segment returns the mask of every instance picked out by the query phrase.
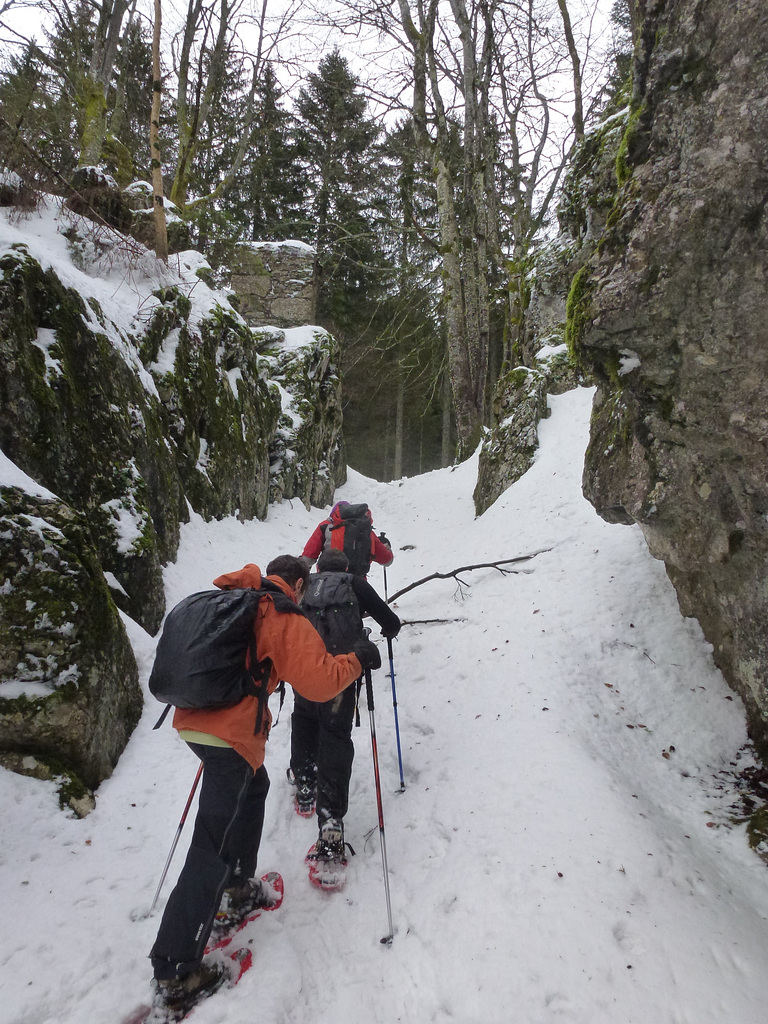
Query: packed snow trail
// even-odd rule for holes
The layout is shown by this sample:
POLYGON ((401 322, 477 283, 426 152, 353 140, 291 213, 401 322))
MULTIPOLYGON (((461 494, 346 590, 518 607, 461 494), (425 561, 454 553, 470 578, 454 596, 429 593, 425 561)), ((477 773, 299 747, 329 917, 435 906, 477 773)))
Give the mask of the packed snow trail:
MULTIPOLYGON (((387 578, 390 593, 429 573, 549 548, 508 576, 492 569, 465 574, 465 589, 452 580, 425 583, 397 601, 402 619, 447 621, 403 626, 394 648, 406 792, 398 795, 399 777, 385 644, 383 669, 375 674, 377 730, 395 934, 391 949, 378 942, 387 929, 367 714, 363 705, 346 828, 354 849, 343 894, 327 895, 309 886, 303 859, 317 826, 295 814, 287 781, 290 696, 270 740, 266 759, 272 780, 258 872, 281 870, 287 891, 282 909, 249 925, 255 963, 238 988, 217 995, 194 1011, 194 1024, 396 1024, 721 1024, 763 1020, 768 969, 767 868, 748 848, 743 825, 732 825, 733 773, 749 764, 742 705, 721 679, 696 621, 683 619, 662 565, 649 556, 639 529, 605 525, 580 493, 591 393, 582 389, 550 400, 554 415, 540 426, 541 448, 533 468, 477 520, 471 502, 477 462, 384 485, 352 473, 336 498, 368 502, 397 553, 387 578)), ((78 822, 58 811, 51 785, 0 772, 5 817, 0 871, 9 925, 0 939, 0 1023, 5 1024, 111 1024, 145 996, 151 973, 147 957, 159 918, 145 918, 197 764, 169 725, 152 732, 160 707, 149 697, 145 714, 91 816, 78 822)), ((178 561, 165 572, 169 606, 225 571, 298 551, 325 511, 286 502, 270 509, 266 522, 191 522, 185 529, 178 561)), ((127 624, 146 684, 155 642, 133 623, 127 624)), ((184 834, 159 904, 163 905, 186 852, 184 834)), ((369 580, 382 591, 381 570, 374 566, 369 580)))

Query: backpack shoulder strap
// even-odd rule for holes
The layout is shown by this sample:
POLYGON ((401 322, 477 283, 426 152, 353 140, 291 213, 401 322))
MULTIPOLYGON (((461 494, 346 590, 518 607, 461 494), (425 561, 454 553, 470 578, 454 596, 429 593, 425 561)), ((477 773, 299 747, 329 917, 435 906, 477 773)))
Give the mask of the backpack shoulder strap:
MULTIPOLYGON (((257 649, 255 633, 250 640, 249 651, 250 671, 258 699, 258 707, 254 735, 260 733, 264 727, 264 714, 269 695, 268 686, 273 665, 271 658, 259 659, 257 649)), ((259 603, 263 596, 268 594, 276 610, 281 613, 290 614, 297 614, 305 617, 303 610, 275 584, 268 580, 263 580, 261 589, 254 592, 259 595, 259 603)), ((257 613, 258 601, 254 608, 254 620, 257 613)), ((281 695, 281 708, 284 698, 284 688, 281 695)))
POLYGON ((295 614, 303 616, 304 612, 296 602, 286 595, 282 589, 271 581, 266 579, 262 581, 262 588, 256 592, 262 595, 265 593, 269 595, 277 611, 284 613, 295 614))

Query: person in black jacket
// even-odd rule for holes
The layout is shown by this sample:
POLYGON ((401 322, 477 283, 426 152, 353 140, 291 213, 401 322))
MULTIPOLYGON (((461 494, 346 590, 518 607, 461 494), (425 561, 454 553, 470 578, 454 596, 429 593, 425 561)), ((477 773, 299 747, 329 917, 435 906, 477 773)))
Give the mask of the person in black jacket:
MULTIPOLYGON (((295 693, 291 735, 291 756, 289 773, 296 785, 296 809, 301 816, 311 817, 316 804, 319 833, 314 858, 339 864, 345 863, 343 822, 348 806, 348 796, 354 750, 351 734, 354 717, 356 686, 351 685, 334 699, 323 703, 312 702, 295 693)), ((401 621, 366 580, 349 572, 347 557, 342 551, 331 549, 323 553, 317 563, 318 571, 311 575, 305 590, 301 607, 322 637, 328 652, 336 655, 350 652, 358 641, 364 637, 363 616, 369 615, 378 623, 385 638, 393 638, 399 632, 401 621)))

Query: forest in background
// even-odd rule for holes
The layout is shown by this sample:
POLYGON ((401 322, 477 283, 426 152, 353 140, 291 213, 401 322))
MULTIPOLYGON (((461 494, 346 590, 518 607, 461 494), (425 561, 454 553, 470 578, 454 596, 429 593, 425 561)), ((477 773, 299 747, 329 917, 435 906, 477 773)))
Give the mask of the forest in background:
POLYGON ((20 176, 28 204, 41 192, 66 195, 79 168, 101 166, 124 188, 136 181, 151 181, 186 227, 190 245, 204 253, 220 283, 226 282, 235 243, 300 239, 316 248, 317 322, 338 337, 343 355, 345 434, 349 464, 382 481, 443 466, 472 452, 491 416, 492 388, 504 369, 520 362, 519 345, 537 245, 555 232, 558 191, 574 148, 620 90, 627 73, 632 42, 630 0, 340 0, 317 11, 304 3, 243 0, 191 0, 173 7, 165 0, 0 0, 0 166, 20 176))

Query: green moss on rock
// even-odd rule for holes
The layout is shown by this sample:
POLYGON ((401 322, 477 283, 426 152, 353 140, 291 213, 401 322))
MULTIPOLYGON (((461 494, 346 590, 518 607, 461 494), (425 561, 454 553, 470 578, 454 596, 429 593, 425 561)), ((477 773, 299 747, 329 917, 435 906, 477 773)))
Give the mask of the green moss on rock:
POLYGON ((565 341, 571 361, 580 363, 580 347, 582 338, 591 320, 592 285, 590 281, 590 268, 587 264, 576 273, 571 284, 566 303, 566 314, 565 341))
POLYGON ((620 189, 631 176, 633 165, 633 153, 634 145, 641 124, 644 108, 640 106, 630 113, 616 153, 616 180, 620 189))
POLYGON ((133 652, 104 579, 85 520, 59 501, 34 498, 14 488, 0 488, 0 685, 0 749, 46 759, 55 758, 91 789, 109 775, 140 714, 142 703, 133 652))

